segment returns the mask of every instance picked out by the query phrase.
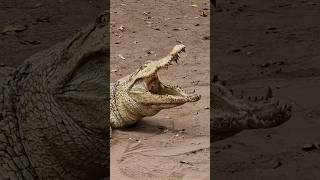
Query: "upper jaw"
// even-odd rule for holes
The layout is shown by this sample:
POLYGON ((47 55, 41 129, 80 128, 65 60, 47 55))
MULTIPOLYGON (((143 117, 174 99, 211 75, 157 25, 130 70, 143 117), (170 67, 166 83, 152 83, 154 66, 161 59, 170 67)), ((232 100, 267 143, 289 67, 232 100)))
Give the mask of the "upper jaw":
POLYGON ((172 50, 169 55, 157 61, 148 61, 143 65, 134 73, 130 77, 135 79, 134 81, 139 80, 137 79, 147 78, 153 76, 161 69, 168 68, 169 65, 172 65, 173 61, 177 62, 179 59, 181 53, 185 52, 185 46, 181 44, 180 45, 176 45, 172 50))

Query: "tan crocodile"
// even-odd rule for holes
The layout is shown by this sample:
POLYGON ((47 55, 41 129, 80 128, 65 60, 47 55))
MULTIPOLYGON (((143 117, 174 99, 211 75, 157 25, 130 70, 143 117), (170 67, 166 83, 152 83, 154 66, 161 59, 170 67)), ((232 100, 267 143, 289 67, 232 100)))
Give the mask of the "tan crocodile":
POLYGON ((111 85, 111 99, 110 106, 111 110, 110 115, 110 123, 112 128, 122 128, 134 124, 143 117, 152 116, 156 114, 163 109, 171 108, 182 105, 188 102, 194 102, 200 100, 200 95, 194 94, 186 94, 180 87, 167 85, 160 81, 157 72, 161 69, 167 68, 179 60, 179 54, 185 51, 185 46, 181 44, 175 46, 171 52, 165 57, 157 61, 148 61, 133 73, 119 80, 111 85))

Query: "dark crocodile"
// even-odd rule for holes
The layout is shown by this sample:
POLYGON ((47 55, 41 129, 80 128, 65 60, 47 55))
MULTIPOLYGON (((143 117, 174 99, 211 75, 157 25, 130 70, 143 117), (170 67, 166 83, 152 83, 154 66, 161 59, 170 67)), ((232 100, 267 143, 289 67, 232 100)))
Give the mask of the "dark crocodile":
POLYGON ((212 140, 215 141, 221 140, 232 136, 244 130, 255 129, 265 129, 275 127, 280 125, 287 121, 291 118, 292 112, 292 106, 285 104, 280 104, 278 100, 273 97, 272 90, 269 88, 266 96, 257 97, 239 98, 233 95, 233 91, 229 89, 224 85, 224 81, 219 81, 216 75, 214 81, 211 86, 212 91, 211 100, 212 109, 211 114, 211 132, 212 140))
POLYGON ((71 38, 48 49, 40 52, 32 56, 16 69, 12 69, 1 65, 0 81, 1 85, 0 91, 0 179, 21 180, 49 179, 82 180, 98 180, 108 175, 109 148, 108 144, 108 96, 107 89, 109 85, 107 81, 107 62, 109 43, 107 31, 108 19, 108 14, 104 13, 97 18, 95 22, 77 33, 71 38))

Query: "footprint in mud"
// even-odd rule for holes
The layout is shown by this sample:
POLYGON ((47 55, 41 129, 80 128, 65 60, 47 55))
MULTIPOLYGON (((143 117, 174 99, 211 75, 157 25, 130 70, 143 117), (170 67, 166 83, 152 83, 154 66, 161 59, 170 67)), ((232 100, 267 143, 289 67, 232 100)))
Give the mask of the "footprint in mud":
POLYGON ((122 179, 181 179, 192 174, 197 173, 198 166, 207 166, 209 171, 209 166, 207 162, 210 155, 209 154, 210 141, 208 137, 199 137, 191 139, 186 138, 183 142, 170 145, 164 143, 160 143, 156 145, 149 145, 155 140, 152 138, 141 141, 130 140, 118 143, 112 146, 111 161, 111 170, 115 177, 123 176, 122 179))

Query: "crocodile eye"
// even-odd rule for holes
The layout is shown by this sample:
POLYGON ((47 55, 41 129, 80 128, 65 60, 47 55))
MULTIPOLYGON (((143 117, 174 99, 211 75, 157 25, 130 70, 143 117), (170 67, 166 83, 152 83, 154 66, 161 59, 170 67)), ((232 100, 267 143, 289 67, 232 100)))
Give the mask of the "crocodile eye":
POLYGON ((143 66, 146 67, 151 63, 153 62, 151 60, 147 60, 144 64, 143 66))
POLYGON ((141 66, 140 65, 140 70, 141 70, 147 67, 149 65, 146 63, 144 64, 141 66))

